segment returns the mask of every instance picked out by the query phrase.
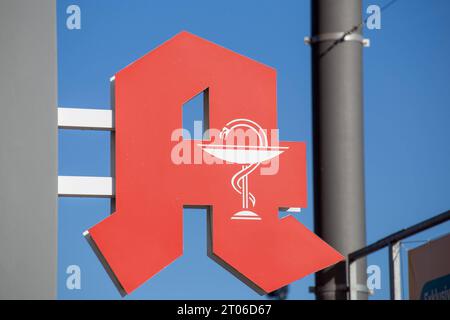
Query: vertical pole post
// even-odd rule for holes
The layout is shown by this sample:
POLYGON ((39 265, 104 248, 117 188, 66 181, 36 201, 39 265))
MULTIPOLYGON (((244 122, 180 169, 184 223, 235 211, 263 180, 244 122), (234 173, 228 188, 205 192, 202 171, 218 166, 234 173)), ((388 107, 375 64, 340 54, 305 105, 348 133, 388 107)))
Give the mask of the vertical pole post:
MULTIPOLYGON (((341 41, 330 50, 330 48, 341 35, 362 23, 362 0, 312 0, 311 4, 312 24, 312 82, 313 116, 314 181, 315 230, 318 235, 345 256, 352 252, 365 246, 365 215, 363 137, 362 53, 361 28, 354 30, 350 41, 341 41)), ((316 298, 320 300, 325 299, 348 299, 348 292, 346 263, 342 262, 316 274, 316 298)), ((366 281, 366 259, 359 259, 353 263, 356 281, 355 288, 365 287, 366 281)), ((367 299, 368 293, 359 289, 356 294, 356 299, 367 299)))
POLYGON ((68 266, 61 266, 58 270, 58 255, 57 178, 58 172, 57 91, 57 80, 56 0, 29 1, 23 0, 0 1, 0 179, 0 300, 43 299, 56 299, 58 271, 63 271, 68 266))
POLYGON ((348 295, 348 299, 351 300, 356 300, 357 296, 357 281, 356 277, 357 273, 355 261, 349 261, 348 264, 348 275, 347 273, 348 279, 348 290, 349 288, 348 295))
POLYGON ((401 257, 400 253, 401 247, 401 241, 389 244, 389 263, 390 285, 390 296, 391 300, 402 300, 402 296, 401 273, 401 257))

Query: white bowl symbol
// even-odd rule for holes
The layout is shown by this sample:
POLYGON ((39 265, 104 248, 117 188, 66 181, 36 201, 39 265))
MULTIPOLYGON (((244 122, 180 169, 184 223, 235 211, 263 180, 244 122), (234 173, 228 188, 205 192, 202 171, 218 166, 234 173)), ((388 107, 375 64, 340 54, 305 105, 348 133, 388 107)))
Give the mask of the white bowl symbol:
POLYGON ((257 133, 258 141, 258 146, 234 145, 212 144, 197 144, 203 151, 217 158, 230 163, 242 164, 242 169, 231 178, 231 183, 235 191, 242 195, 242 210, 234 214, 231 218, 233 220, 261 220, 260 216, 252 211, 248 210, 249 204, 249 199, 253 207, 256 205, 256 198, 248 189, 248 177, 262 162, 270 160, 278 156, 289 148, 288 147, 268 146, 267 136, 264 130, 256 122, 246 119, 235 119, 227 124, 222 130, 220 134, 220 138, 225 138, 231 131, 240 128, 250 129, 257 133))
POLYGON ((219 159, 226 161, 230 163, 243 164, 252 164, 259 163, 270 160, 276 157, 285 151, 289 147, 270 147, 231 145, 198 144, 202 149, 209 154, 219 159))

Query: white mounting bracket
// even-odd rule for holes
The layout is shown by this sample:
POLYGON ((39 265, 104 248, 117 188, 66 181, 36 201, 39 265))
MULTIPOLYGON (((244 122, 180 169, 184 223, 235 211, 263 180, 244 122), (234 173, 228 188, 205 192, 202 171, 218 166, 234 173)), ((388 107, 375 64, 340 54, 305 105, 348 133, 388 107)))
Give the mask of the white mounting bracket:
POLYGON ((310 45, 317 43, 329 41, 340 41, 338 40, 347 41, 354 41, 359 42, 365 47, 370 47, 370 39, 365 39, 362 35, 354 33, 348 34, 344 32, 335 32, 333 33, 326 33, 317 35, 310 37, 305 37, 304 40, 305 44, 310 45))

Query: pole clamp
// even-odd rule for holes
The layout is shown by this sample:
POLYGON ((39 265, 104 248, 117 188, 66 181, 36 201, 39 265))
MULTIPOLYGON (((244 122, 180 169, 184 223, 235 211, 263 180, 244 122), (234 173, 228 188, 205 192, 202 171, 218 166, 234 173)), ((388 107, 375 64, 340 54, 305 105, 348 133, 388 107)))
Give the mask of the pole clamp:
POLYGON ((332 33, 325 33, 309 37, 305 37, 304 40, 305 44, 310 45, 311 45, 322 42, 337 41, 355 41, 360 43, 365 47, 370 47, 370 41, 369 39, 365 39, 362 35, 355 33, 347 34, 347 36, 345 32, 336 32, 332 33))
POLYGON ((330 292, 348 292, 348 286, 346 285, 330 285, 332 286, 327 286, 317 287, 313 286, 309 287, 309 292, 312 293, 316 294, 330 292))
MULTIPOLYGON (((309 287, 309 292, 312 293, 316 294, 326 292, 349 292, 350 288, 346 285, 332 285, 334 286, 322 287, 315 287, 313 286, 309 287)), ((357 284, 353 286, 352 285, 352 290, 359 293, 365 293, 369 295, 373 295, 374 293, 373 291, 368 289, 366 285, 361 284, 357 284)))

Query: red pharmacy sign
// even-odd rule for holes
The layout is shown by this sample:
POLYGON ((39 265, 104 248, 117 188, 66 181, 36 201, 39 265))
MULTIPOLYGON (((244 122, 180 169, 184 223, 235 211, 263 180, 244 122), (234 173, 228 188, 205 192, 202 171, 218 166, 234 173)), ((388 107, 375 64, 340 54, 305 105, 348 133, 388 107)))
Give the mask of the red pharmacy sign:
POLYGON ((183 207, 195 206, 208 208, 209 256, 261 293, 271 292, 300 278, 341 261, 344 257, 291 216, 279 219, 278 212, 284 208, 305 208, 307 204, 306 146, 303 142, 278 141, 276 99, 276 70, 186 32, 182 32, 119 72, 115 76, 116 182, 116 212, 87 231, 88 238, 125 293, 131 292, 183 254, 183 207), (211 133, 201 141, 184 139, 176 130, 182 127, 182 105, 206 89, 209 97, 208 123, 211 133))

